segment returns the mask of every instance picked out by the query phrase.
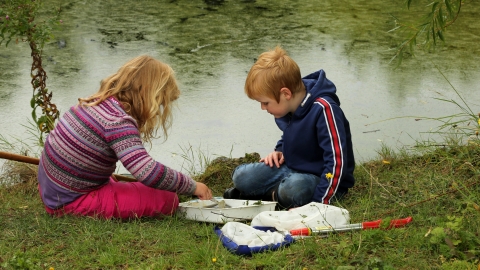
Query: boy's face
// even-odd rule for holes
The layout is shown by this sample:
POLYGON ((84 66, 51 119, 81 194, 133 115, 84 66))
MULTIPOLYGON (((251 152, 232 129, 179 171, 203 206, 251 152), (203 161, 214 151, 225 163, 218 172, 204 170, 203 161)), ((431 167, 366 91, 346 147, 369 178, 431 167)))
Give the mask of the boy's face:
POLYGON ((261 103, 261 109, 266 111, 271 114, 276 118, 280 118, 284 116, 290 112, 289 104, 287 99, 286 99, 284 95, 280 95, 280 101, 278 102, 273 98, 268 97, 266 96, 262 96, 254 99, 261 103))

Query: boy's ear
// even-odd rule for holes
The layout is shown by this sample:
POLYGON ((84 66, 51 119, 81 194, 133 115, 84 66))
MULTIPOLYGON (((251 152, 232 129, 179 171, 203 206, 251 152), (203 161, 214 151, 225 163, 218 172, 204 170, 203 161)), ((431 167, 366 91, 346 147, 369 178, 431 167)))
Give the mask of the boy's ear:
POLYGON ((282 89, 281 87, 280 94, 282 95, 288 100, 292 98, 293 96, 291 90, 289 88, 283 87, 282 89))

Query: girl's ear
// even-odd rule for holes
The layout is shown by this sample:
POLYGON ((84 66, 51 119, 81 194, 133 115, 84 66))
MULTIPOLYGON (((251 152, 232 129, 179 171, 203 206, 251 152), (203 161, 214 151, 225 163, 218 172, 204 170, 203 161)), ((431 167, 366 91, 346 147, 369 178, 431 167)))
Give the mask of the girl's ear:
POLYGON ((283 87, 282 89, 281 87, 280 94, 282 95, 288 100, 290 100, 293 96, 291 90, 289 88, 283 87))

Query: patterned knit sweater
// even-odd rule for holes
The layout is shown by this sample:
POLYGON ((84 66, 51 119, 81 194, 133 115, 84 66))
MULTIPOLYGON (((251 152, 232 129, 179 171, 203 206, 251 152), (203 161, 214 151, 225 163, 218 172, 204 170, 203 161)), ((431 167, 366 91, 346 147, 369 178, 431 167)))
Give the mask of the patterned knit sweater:
POLYGON ((111 97, 95 106, 88 107, 76 105, 64 114, 54 129, 47 137, 40 161, 38 177, 42 199, 45 205, 52 209, 57 209, 73 201, 81 196, 99 188, 108 183, 110 177, 115 170, 117 161, 120 160, 125 168, 139 181, 145 185, 153 188, 175 192, 181 194, 193 194, 196 188, 196 182, 187 176, 155 161, 147 152, 143 145, 137 125, 135 120, 124 111, 120 103, 115 98, 111 97))

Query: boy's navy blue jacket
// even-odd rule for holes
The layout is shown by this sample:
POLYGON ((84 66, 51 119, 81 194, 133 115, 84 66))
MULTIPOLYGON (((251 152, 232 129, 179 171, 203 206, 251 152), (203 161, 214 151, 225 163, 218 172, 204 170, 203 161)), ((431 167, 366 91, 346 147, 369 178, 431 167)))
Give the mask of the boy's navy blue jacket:
POLYGON ((336 94, 336 87, 326 76, 322 69, 303 78, 307 93, 303 102, 296 110, 293 115, 289 114, 276 120, 277 125, 284 133, 274 149, 283 153, 286 165, 293 170, 303 173, 309 173, 321 177, 321 182, 317 186, 311 201, 329 204, 332 197, 337 193, 346 193, 354 184, 353 172, 355 165, 349 123, 340 107, 340 101, 336 94))

